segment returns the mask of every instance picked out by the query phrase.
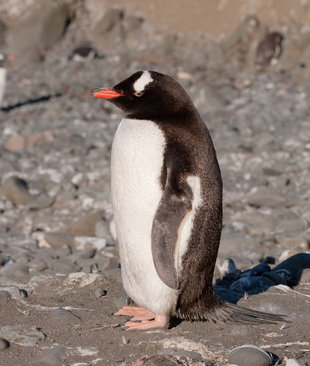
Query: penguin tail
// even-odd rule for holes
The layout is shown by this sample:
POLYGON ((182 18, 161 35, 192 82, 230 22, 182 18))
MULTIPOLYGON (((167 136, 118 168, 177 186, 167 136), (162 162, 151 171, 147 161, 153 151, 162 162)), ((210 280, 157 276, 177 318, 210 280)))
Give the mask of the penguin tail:
POLYGON ((215 322, 221 322, 225 323, 232 322, 242 324, 273 324, 281 322, 290 322, 290 320, 284 315, 267 313, 254 310, 247 308, 242 307, 225 301, 221 305, 217 306, 210 311, 205 314, 207 315, 202 317, 207 320, 211 320, 215 322))

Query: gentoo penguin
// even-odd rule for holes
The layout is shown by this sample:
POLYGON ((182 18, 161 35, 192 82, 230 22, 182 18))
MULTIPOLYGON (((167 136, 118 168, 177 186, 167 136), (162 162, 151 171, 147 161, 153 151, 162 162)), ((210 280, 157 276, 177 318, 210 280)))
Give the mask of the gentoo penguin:
POLYGON ((279 59, 282 53, 282 43, 284 39, 283 35, 278 32, 270 32, 272 33, 267 33, 257 46, 255 62, 257 65, 266 66, 270 64, 273 60, 275 61, 279 59))
POLYGON ((128 295, 139 306, 135 307, 125 306, 115 314, 133 316, 126 324, 126 330, 144 330, 154 328, 166 328, 169 324, 170 316, 193 320, 208 319, 225 321, 231 319, 247 322, 273 322, 283 320, 280 316, 257 312, 230 304, 215 294, 212 285, 212 279, 220 240, 222 223, 222 179, 214 147, 208 130, 185 90, 172 77, 153 71, 139 71, 110 89, 96 89, 91 92, 94 96, 107 99, 124 111, 125 115, 118 127, 113 141, 111 161, 111 191, 117 235, 119 243, 123 285, 128 295))

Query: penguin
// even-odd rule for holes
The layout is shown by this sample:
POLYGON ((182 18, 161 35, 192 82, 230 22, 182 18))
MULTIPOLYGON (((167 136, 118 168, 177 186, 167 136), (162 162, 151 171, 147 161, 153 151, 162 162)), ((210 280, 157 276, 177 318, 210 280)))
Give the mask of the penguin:
POLYGON ((118 127, 112 144, 111 161, 111 190, 113 210, 120 253, 122 280, 123 286, 128 295, 138 306, 124 306, 114 315, 124 315, 133 317, 124 325, 126 330, 146 330, 154 328, 169 328, 170 317, 192 320, 209 320, 271 323, 284 320, 282 316, 258 312, 231 304, 215 294, 212 285, 213 274, 220 241, 222 224, 222 178, 214 146, 208 130, 187 93, 176 80, 169 76, 155 71, 139 71, 110 89, 96 89, 92 91, 93 96, 106 99, 121 109, 125 114, 118 127))
POLYGON ((255 64, 262 66, 266 66, 273 62, 275 64, 282 54, 283 48, 282 44, 284 40, 284 38, 282 34, 278 32, 271 32, 267 33, 259 43, 257 47, 256 52, 255 64))

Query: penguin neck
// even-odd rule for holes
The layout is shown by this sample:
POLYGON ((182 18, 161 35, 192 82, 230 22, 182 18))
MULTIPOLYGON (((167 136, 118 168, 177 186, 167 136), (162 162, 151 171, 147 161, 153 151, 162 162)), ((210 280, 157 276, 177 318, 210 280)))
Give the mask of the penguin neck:
POLYGON ((159 123, 165 123, 169 122, 170 124, 181 125, 187 125, 189 121, 199 120, 199 114, 195 107, 191 108, 181 108, 176 111, 171 112, 167 111, 164 114, 160 109, 148 112, 138 113, 140 112, 130 113, 125 115, 125 118, 132 119, 148 120, 153 121, 159 123))

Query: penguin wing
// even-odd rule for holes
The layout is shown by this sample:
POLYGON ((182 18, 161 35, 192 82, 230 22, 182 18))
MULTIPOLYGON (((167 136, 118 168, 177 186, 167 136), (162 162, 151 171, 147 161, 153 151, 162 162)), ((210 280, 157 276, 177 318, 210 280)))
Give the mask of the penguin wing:
POLYGON ((192 207, 193 192, 184 177, 180 176, 175 172, 170 174, 168 169, 167 183, 157 210, 153 220, 152 233, 152 249, 153 261, 158 275, 163 282, 169 287, 175 289, 179 289, 179 281, 177 271, 175 267, 175 257, 177 254, 177 250, 176 246, 179 227, 186 213, 190 211, 192 207))

